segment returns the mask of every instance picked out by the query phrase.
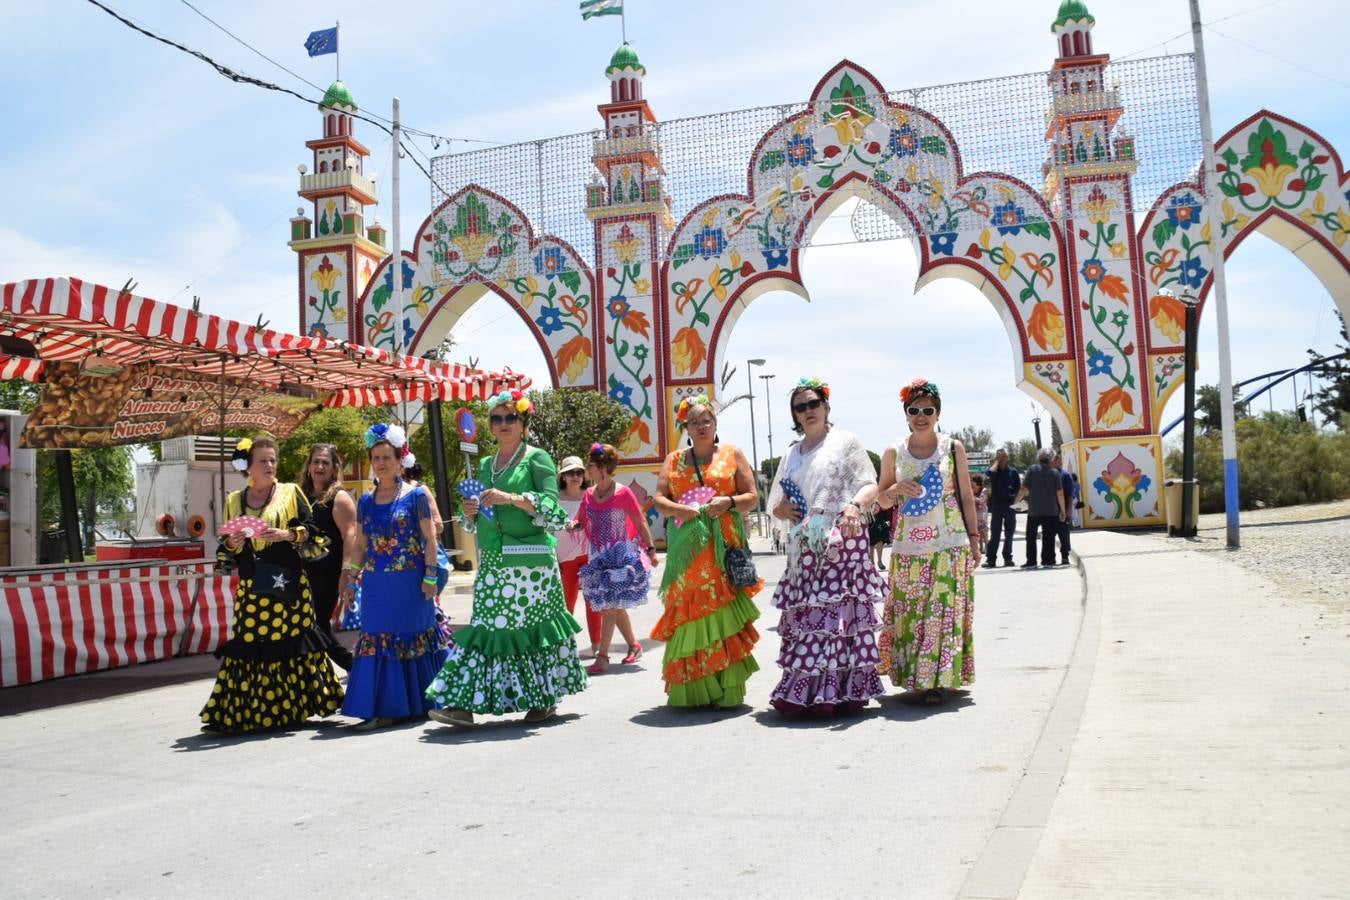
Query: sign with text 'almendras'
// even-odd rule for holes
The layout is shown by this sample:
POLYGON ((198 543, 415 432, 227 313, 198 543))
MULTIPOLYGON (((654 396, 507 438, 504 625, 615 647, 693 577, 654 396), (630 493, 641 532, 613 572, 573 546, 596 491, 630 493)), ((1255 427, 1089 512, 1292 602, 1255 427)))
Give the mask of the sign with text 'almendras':
POLYGON ((212 434, 221 431, 221 408, 224 403, 224 429, 264 431, 283 439, 321 404, 317 399, 288 396, 248 380, 193 374, 152 364, 132 366, 102 376, 81 371, 79 363, 49 363, 40 397, 21 436, 21 446, 36 448, 86 448, 148 443, 191 434, 212 434))

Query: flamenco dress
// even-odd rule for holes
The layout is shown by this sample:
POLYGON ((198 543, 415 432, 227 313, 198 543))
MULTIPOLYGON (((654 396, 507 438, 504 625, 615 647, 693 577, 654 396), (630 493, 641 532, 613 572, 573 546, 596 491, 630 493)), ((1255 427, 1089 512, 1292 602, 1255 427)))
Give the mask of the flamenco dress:
POLYGON ((420 523, 431 518, 429 496, 424 486, 405 488, 390 503, 376 503, 373 491, 362 496, 357 505, 358 520, 366 537, 366 555, 361 574, 363 604, 360 634, 357 639, 342 714, 365 719, 423 716, 433 705, 423 694, 445 660, 446 651, 436 620, 437 602, 423 593, 422 582, 425 564, 425 545, 420 523))
POLYGON ((491 520, 481 512, 465 529, 477 534, 481 565, 474 583, 472 622, 454 631, 445 664, 426 690, 426 697, 439 706, 477 713, 498 714, 554 707, 562 697, 584 690, 588 679, 579 659, 574 638, 581 627, 567 610, 552 532, 567 526, 568 516, 557 500, 557 469, 546 451, 523 445, 502 471, 494 470, 492 456, 480 460, 478 480, 487 487, 525 496, 532 502, 534 514, 505 504, 494 507, 491 520))
POLYGON ((951 438, 943 433, 932 456, 917 459, 908 452, 908 437, 896 444, 896 477, 930 482, 937 491, 937 479, 941 478, 940 499, 930 510, 905 514, 903 505, 898 514, 890 564, 890 591, 886 600, 880 642, 881 669, 903 691, 958 688, 973 683, 975 674, 973 636, 974 588, 969 542, 956 493, 951 438))
MULTIPOLYGON (((666 565, 660 591, 665 611, 652 630, 651 638, 665 642, 663 673, 668 704, 675 707, 736 706, 744 701, 746 680, 759 668, 752 654, 759 635, 753 623, 760 613, 751 599, 763 586, 762 581, 748 587, 731 586, 722 563, 722 547, 747 547, 747 542, 738 512, 715 517, 702 515, 668 531, 666 565), (720 531, 720 542, 713 529, 720 531)), ((711 462, 702 469, 701 483, 721 496, 735 496, 736 449, 728 444, 717 449, 711 462)), ((677 499, 701 484, 697 469, 689 463, 687 451, 672 452, 665 465, 672 497, 677 499)))
POLYGON ((231 492, 225 502, 225 520, 249 513, 278 528, 297 530, 296 543, 246 540, 239 551, 232 551, 222 543, 216 552, 223 566, 238 566, 239 576, 234 601, 230 637, 214 654, 222 661, 212 691, 199 717, 205 726, 235 734, 284 727, 336 713, 342 703, 342 691, 325 652, 327 641, 315 628, 311 590, 302 566, 303 560, 319 558, 328 552, 328 538, 313 526, 310 505, 297 485, 278 482, 263 509, 244 508, 244 491, 231 492), (253 583, 260 560, 289 574, 299 583, 288 600, 273 595, 272 587, 253 583))
POLYGON ((580 518, 590 543, 590 559, 579 572, 582 592, 591 608, 599 611, 635 608, 647 602, 650 578, 646 557, 638 545, 633 519, 642 515, 639 503, 631 489, 623 485, 616 485, 612 495, 602 502, 595 499, 594 488, 588 489, 581 503, 580 518))
POLYGON ((782 714, 826 716, 860 710, 872 698, 886 693, 878 675, 877 606, 886 596, 887 582, 872 562, 867 531, 846 538, 837 526, 844 507, 865 485, 876 482, 870 459, 857 437, 833 428, 813 451, 802 453, 800 442, 792 447, 780 468, 768 501, 772 509, 786 496, 782 480, 786 478, 799 488, 808 513, 787 532, 787 567, 774 592, 773 604, 781 613, 777 631, 781 642, 778 663, 783 672, 771 695, 771 704, 782 714))

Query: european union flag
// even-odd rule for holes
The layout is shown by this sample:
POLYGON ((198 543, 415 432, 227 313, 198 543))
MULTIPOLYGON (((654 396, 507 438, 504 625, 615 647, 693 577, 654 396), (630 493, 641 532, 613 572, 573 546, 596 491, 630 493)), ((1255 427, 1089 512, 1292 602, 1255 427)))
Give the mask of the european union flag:
POLYGON ((336 53, 338 49, 338 27, 314 31, 308 37, 304 45, 310 57, 336 53))

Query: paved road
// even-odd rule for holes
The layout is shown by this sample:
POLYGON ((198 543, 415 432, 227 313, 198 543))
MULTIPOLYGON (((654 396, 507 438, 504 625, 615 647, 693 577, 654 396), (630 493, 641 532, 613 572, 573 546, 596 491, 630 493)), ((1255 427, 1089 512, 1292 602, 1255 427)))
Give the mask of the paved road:
MULTIPOLYGON (((332 724, 266 737, 222 739, 197 733, 195 715, 210 686, 200 675, 182 683, 0 718, 0 841, 6 860, 0 895, 14 897, 373 896, 847 896, 952 897, 986 844, 1020 777, 1060 685, 1080 625, 1082 592, 1077 571, 984 570, 977 576, 977 683, 967 695, 937 710, 905 704, 893 696, 851 721, 786 723, 767 707, 778 647, 768 589, 761 596, 760 673, 750 681, 749 706, 723 713, 670 711, 663 706, 657 644, 639 665, 599 677, 551 723, 526 727, 517 716, 464 733, 421 722, 366 735, 332 724)), ((644 635, 659 613, 653 602, 635 616, 644 635)), ((772 580, 781 572, 782 559, 761 558, 761 571, 772 580)))

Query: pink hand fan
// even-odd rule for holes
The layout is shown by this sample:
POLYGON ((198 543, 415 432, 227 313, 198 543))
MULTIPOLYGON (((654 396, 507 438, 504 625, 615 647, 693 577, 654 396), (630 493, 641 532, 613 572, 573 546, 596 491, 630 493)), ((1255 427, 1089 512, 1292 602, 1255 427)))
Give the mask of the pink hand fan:
POLYGON ((246 538, 252 538, 258 536, 271 527, 268 523, 255 516, 241 515, 233 518, 222 525, 216 532, 220 535, 236 535, 246 538))
MULTIPOLYGON (((680 504, 689 506, 700 507, 714 499, 718 495, 714 489, 705 485, 693 488, 685 492, 678 500, 680 504)), ((674 526, 678 527, 681 523, 677 519, 674 526)))

